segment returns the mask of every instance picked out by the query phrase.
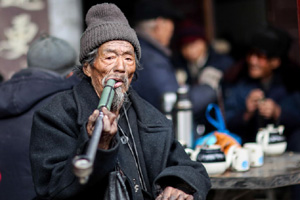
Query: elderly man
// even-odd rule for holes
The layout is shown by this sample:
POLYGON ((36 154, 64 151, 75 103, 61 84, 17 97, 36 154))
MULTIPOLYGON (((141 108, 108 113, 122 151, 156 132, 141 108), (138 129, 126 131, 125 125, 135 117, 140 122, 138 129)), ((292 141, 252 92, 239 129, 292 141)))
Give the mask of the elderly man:
POLYGON ((117 170, 126 176, 126 184, 130 199, 205 199, 210 187, 210 182, 203 164, 191 161, 180 144, 174 139, 171 124, 163 115, 140 97, 129 87, 135 74, 141 54, 140 46, 134 30, 129 25, 127 20, 121 10, 113 4, 104 3, 93 6, 88 12, 86 18, 87 28, 83 34, 81 40, 80 60, 82 64, 78 71, 84 76, 82 82, 73 89, 59 95, 49 104, 35 114, 32 132, 31 145, 31 159, 34 183, 39 199, 103 199, 108 183, 108 176, 110 172, 117 170), (110 111, 104 108, 103 130, 94 161, 94 169, 86 185, 81 185, 72 171, 72 160, 76 155, 84 153, 94 128, 95 121, 99 113, 96 109, 105 84, 110 79, 116 80, 114 87, 116 92, 110 111))

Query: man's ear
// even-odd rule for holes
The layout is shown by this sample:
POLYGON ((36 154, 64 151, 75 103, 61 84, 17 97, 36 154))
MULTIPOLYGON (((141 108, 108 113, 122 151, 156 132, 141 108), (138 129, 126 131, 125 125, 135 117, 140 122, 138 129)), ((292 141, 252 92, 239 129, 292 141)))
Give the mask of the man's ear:
POLYGON ((273 70, 277 68, 281 65, 281 59, 279 58, 271 58, 270 61, 270 65, 271 65, 273 70))
POLYGON ((86 76, 91 77, 91 68, 90 64, 86 63, 83 65, 83 71, 86 76))

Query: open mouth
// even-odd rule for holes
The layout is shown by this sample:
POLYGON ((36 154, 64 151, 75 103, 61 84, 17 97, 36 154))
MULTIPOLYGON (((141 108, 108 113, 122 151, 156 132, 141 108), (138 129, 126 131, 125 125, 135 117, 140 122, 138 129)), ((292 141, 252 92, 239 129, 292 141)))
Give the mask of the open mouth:
POLYGON ((112 79, 114 79, 116 82, 114 86, 114 88, 117 88, 122 86, 123 84, 123 80, 121 78, 111 77, 112 78, 108 78, 107 80, 112 79))

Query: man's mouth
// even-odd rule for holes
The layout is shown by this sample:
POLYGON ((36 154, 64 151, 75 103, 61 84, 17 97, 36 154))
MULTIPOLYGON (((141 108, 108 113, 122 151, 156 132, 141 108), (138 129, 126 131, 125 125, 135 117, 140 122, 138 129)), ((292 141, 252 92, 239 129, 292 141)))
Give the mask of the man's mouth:
POLYGON ((123 84, 123 80, 120 78, 110 78, 108 80, 110 79, 114 79, 116 82, 114 86, 114 88, 117 88, 122 86, 123 84))
POLYGON ((123 82, 121 81, 117 81, 114 86, 114 88, 117 88, 122 86, 123 84, 123 82))
POLYGON ((260 70, 260 67, 256 65, 250 65, 249 68, 251 70, 260 70))

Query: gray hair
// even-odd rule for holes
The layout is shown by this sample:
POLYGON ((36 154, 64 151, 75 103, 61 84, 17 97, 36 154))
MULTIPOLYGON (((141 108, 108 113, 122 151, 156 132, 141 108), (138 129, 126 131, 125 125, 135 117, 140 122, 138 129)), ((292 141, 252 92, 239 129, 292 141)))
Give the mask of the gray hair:
POLYGON ((154 19, 149 19, 147 20, 143 20, 138 22, 135 27, 136 30, 149 33, 151 31, 156 27, 156 20, 154 19))

